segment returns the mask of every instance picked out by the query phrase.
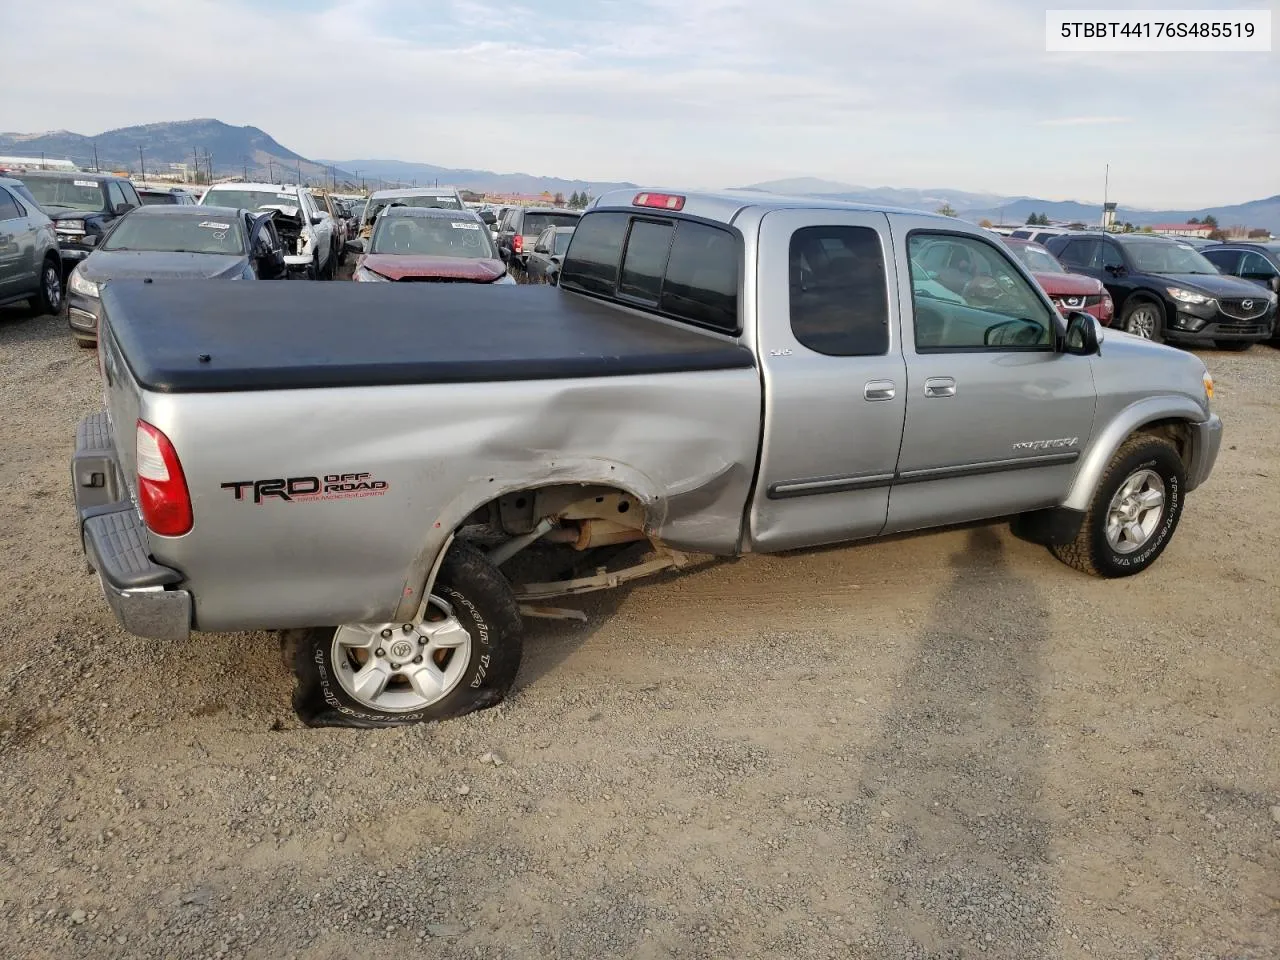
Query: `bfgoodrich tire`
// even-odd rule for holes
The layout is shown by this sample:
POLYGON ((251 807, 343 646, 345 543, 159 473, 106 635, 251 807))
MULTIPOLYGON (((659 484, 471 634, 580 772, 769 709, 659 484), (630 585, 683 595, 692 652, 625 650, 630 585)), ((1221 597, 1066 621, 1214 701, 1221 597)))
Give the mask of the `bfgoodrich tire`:
POLYGON ((1141 572, 1153 564, 1173 536, 1183 510, 1186 482, 1184 466, 1174 445, 1164 438, 1139 434, 1131 437, 1122 444, 1101 479, 1077 537, 1069 545, 1050 547, 1054 554, 1065 563, 1083 572, 1106 578, 1130 576, 1141 572))
POLYGON ((428 616, 419 624, 368 624, 283 631, 283 652, 295 672, 296 682, 293 705, 300 719, 309 726, 386 727, 451 718, 496 705, 504 698, 516 676, 522 656, 522 626, 518 607, 507 581, 477 548, 459 541, 450 548, 433 586, 428 616))

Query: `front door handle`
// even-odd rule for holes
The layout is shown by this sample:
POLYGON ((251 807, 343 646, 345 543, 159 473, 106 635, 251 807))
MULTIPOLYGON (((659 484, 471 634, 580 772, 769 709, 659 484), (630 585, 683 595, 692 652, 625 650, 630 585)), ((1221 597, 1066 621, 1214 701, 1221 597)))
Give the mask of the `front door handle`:
POLYGON ((889 380, 874 380, 866 383, 864 387, 864 398, 868 401, 885 401, 894 399, 896 395, 896 386, 894 382, 889 380))
POLYGON ((956 383, 954 379, 949 377, 935 377, 924 380, 924 394, 926 398, 947 398, 956 396, 956 383))

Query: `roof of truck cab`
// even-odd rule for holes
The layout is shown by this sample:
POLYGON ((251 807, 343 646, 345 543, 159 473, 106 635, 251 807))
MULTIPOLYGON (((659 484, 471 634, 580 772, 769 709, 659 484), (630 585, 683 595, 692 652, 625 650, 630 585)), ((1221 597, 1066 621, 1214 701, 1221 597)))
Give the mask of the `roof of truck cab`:
MULTIPOLYGON (((744 209, 799 209, 842 210, 929 217, 942 222, 958 223, 957 219, 940 214, 906 208, 834 200, 811 196, 790 196, 750 190, 690 191, 671 188, 637 188, 611 190, 603 194, 592 205, 591 210, 606 208, 615 209, 625 208, 658 216, 665 211, 657 208, 636 206, 633 202, 637 195, 646 193, 673 195, 685 197, 682 213, 728 224, 744 209)), ((958 221, 970 226, 966 221, 958 221)))
POLYGON ((103 326, 111 332, 138 384, 154 392, 183 393, 577 378, 751 368, 755 357, 748 348, 693 328, 635 315, 628 309, 546 286, 449 283, 323 283, 245 282, 154 280, 109 282, 102 290, 103 326))

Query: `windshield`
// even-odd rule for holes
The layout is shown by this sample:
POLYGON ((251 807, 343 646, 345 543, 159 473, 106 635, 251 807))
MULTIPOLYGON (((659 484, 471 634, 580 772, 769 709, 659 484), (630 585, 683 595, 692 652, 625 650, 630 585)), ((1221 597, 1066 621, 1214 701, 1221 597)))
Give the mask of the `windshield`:
POLYGON ((579 217, 575 214, 535 213, 527 213, 524 218, 521 231, 524 236, 538 236, 548 227, 552 226, 561 227, 576 227, 579 217))
POLYGON ((442 217, 389 216, 379 220, 372 236, 370 252, 374 254, 418 255, 479 259, 497 259, 487 230, 479 222, 442 217))
POLYGON ((443 194, 439 195, 425 195, 402 197, 382 198, 370 201, 364 215, 365 223, 371 222, 381 210, 390 205, 397 205, 420 208, 452 209, 459 210, 464 208, 455 196, 443 194))
POLYGON ((142 251, 237 255, 244 254, 243 240, 233 218, 206 217, 201 215, 161 216, 134 215, 123 218, 101 246, 104 251, 142 251))
POLYGON ((202 205, 215 206, 256 210, 264 206, 282 206, 299 207, 299 201, 296 194, 284 192, 257 190, 216 189, 208 191, 201 201, 202 205))
POLYGON ((1174 242, 1151 240, 1125 243, 1125 247, 1138 272, 1161 274, 1215 274, 1220 273, 1208 259, 1187 245, 1174 242))
POLYGON ((27 186, 39 206, 45 209, 70 209, 88 212, 102 212, 107 210, 105 191, 100 181, 92 179, 68 179, 18 176, 20 180, 27 186))
POLYGON ((1039 246, 1020 244, 1013 244, 1009 246, 1015 255, 1026 268, 1033 273, 1058 274, 1067 273, 1061 265, 1047 250, 1039 246))

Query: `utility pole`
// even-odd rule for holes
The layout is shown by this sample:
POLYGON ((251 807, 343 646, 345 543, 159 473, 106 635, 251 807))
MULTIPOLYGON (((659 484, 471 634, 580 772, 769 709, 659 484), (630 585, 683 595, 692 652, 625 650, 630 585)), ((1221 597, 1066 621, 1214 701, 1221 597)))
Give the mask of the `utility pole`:
POLYGON ((140 178, 144 183, 146 179, 145 172, 145 163, 143 153, 143 148, 140 144, 138 148, 140 163, 140 178))
POLYGON ((295 166, 297 182, 300 185, 302 181, 300 170, 300 161, 295 161, 295 166))
POLYGON ((275 182, 274 173, 274 162, 272 158, 269 158, 269 182, 273 183, 275 182))
POLYGON ((44 151, 41 151, 41 169, 44 170, 45 168, 45 156, 44 151))
POLYGON ((243 180, 248 183, 247 166, 247 157, 242 156, 243 170, 243 180))
POLYGON ((94 158, 94 171, 99 173, 99 165, 98 154, 96 144, 96 140, 93 144, 94 158))
POLYGON ((1108 197, 1109 181, 1109 163, 1107 163, 1105 168, 1104 177, 1104 200, 1101 224, 1105 232, 1106 222, 1106 214, 1108 197))

